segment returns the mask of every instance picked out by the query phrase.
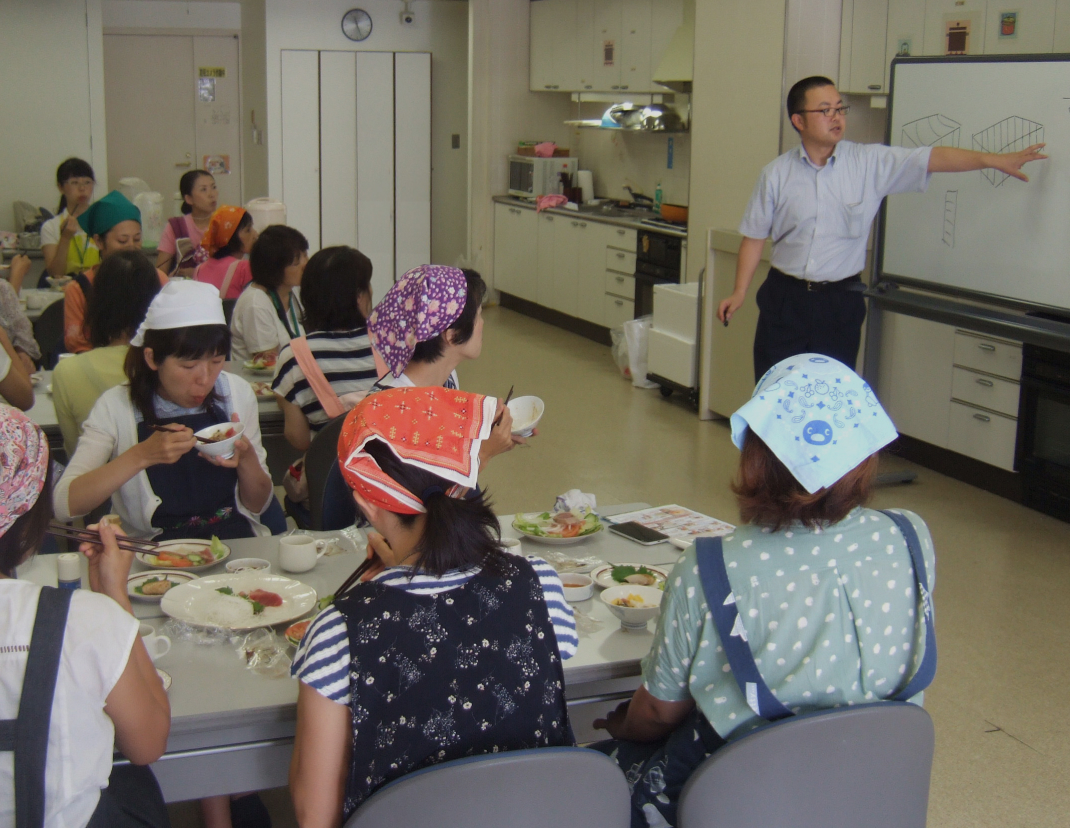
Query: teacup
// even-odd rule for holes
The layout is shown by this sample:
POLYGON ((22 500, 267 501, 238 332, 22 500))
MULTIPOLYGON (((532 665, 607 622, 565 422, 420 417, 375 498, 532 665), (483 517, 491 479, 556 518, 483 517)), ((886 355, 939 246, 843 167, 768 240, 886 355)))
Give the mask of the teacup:
POLYGON ((314 538, 305 534, 295 534, 281 538, 279 542, 279 564, 283 570, 294 573, 306 572, 314 568, 319 558, 326 552, 327 544, 318 544, 314 538))
POLYGON ((141 623, 139 627, 139 633, 151 659, 154 662, 168 653, 171 648, 171 641, 168 636, 161 634, 157 634, 154 628, 149 623, 141 623))
POLYGON ((28 295, 25 300, 27 308, 33 310, 39 310, 44 308, 46 303, 46 298, 36 293, 28 295))

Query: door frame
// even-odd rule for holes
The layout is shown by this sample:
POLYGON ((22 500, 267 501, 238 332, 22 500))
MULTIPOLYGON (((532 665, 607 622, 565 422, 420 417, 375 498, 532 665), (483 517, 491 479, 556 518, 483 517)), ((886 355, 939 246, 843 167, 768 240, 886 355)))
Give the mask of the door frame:
MULTIPOLYGON (((238 108, 239 112, 238 125, 238 159, 240 202, 244 206, 247 191, 244 162, 244 135, 245 129, 243 91, 243 44, 240 29, 225 28, 213 29, 182 27, 118 27, 111 26, 103 28, 103 35, 183 36, 202 37, 233 37, 238 43, 237 70, 238 108)), ((106 121, 101 125, 106 130, 106 121)))

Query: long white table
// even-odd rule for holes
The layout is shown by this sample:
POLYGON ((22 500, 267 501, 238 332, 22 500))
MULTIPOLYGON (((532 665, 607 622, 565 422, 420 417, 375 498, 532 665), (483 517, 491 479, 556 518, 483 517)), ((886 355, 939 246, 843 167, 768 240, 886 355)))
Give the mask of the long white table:
MULTIPOLYGON (((172 725, 166 753, 153 767, 168 802, 214 795, 285 786, 295 727, 297 683, 289 678, 269 679, 248 670, 232 645, 217 644, 206 646, 175 640, 170 652, 156 663, 174 678, 170 693, 172 725)), ((596 596, 573 606, 600 624, 600 628, 581 636, 577 654, 564 663, 567 699, 577 739, 582 742, 606 737, 592 730, 590 723, 630 695, 639 684, 640 662, 651 646, 654 623, 642 632, 625 632, 600 599, 596 596)), ((672 566, 681 553, 668 543, 645 547, 605 531, 581 544, 564 548, 579 556, 593 555, 608 562, 672 566)), ((345 553, 322 557, 314 570, 292 577, 315 588, 320 596, 331 594, 364 558, 355 548, 345 553)), ((229 541, 233 557, 262 557, 272 562, 272 571, 278 572, 278 537, 229 541)), ((19 576, 48 586, 56 583, 55 556, 38 556, 19 571, 19 576)), ((159 629, 166 621, 157 604, 136 604, 135 614, 159 629)), ((530 556, 544 553, 551 547, 524 539, 521 550, 530 556)), ((629 504, 601 510, 606 515, 644 508, 646 504, 629 504)), ((520 537, 511 527, 512 516, 500 518, 504 537, 520 537)), ((225 571, 222 562, 200 575, 225 571)), ((147 569, 135 561, 135 570, 147 569)))

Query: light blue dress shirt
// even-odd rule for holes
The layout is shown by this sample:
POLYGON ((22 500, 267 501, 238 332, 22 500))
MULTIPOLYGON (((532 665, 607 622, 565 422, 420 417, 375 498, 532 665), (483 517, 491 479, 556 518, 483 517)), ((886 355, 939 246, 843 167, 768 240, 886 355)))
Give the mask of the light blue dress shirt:
POLYGON ((763 169, 738 230, 749 238, 773 240, 772 265, 784 273, 812 281, 838 281, 859 273, 864 269, 868 231, 885 195, 926 190, 930 175, 927 170, 931 150, 927 146, 913 149, 840 141, 824 168, 814 165, 801 146, 779 156, 763 169))

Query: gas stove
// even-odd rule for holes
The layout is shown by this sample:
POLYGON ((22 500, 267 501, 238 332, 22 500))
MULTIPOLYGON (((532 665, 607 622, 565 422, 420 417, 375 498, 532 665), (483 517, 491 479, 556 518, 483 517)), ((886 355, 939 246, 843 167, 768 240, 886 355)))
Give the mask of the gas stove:
POLYGON ((644 218, 640 220, 640 224, 657 229, 663 229, 681 231, 687 231, 687 222, 674 222, 658 217, 652 217, 650 218, 644 218))

